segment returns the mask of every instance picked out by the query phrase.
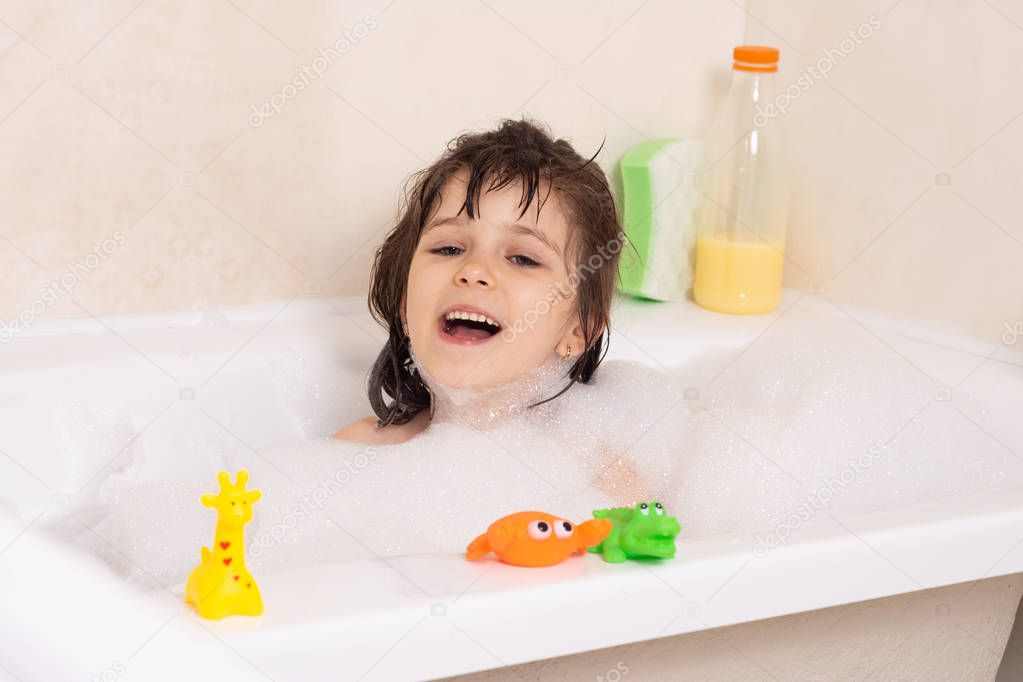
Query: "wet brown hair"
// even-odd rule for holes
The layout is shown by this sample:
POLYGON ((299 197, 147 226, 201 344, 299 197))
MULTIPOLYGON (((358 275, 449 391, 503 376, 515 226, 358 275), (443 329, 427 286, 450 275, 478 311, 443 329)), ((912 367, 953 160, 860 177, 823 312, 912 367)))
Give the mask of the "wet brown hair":
POLYGON ((570 275, 579 273, 576 304, 586 347, 570 370, 570 383, 565 389, 542 403, 560 395, 578 380, 587 384, 606 353, 605 335, 609 335, 609 318, 618 270, 618 256, 624 241, 615 200, 604 173, 594 160, 601 149, 588 159, 578 154, 566 139, 553 139, 549 132, 534 121, 505 119, 492 131, 463 134, 450 142, 439 160, 409 178, 398 221, 377 251, 372 268, 368 304, 373 317, 390 332, 388 341, 373 365, 368 378, 368 396, 380 427, 407 423, 419 412, 430 407, 431 394, 411 359, 402 314, 411 262, 431 212, 437 207, 445 183, 461 171, 469 176, 462 208, 471 220, 478 214, 481 195, 518 181, 522 184, 521 217, 536 198, 538 216, 551 191, 555 192, 570 227, 565 261, 570 275))

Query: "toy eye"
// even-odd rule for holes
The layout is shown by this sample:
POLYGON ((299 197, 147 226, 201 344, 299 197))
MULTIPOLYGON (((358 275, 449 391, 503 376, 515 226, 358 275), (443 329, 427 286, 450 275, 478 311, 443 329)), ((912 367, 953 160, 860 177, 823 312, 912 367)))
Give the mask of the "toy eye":
POLYGON ((542 520, 530 522, 527 531, 529 536, 535 540, 545 540, 550 536, 551 532, 550 524, 542 520))
POLYGON ((235 506, 236 502, 235 504, 235 501, 233 501, 231 502, 232 506, 235 506))
POLYGON ((573 532, 573 527, 570 522, 563 520, 555 521, 554 528, 556 536, 560 539, 566 539, 572 536, 573 532))
POLYGON ((640 513, 645 516, 648 516, 650 511, 649 509, 649 505, 646 503, 642 503, 640 506, 640 513))
POLYGON ((657 502, 656 504, 655 502, 655 513, 658 515, 664 515, 664 509, 661 503, 657 502))

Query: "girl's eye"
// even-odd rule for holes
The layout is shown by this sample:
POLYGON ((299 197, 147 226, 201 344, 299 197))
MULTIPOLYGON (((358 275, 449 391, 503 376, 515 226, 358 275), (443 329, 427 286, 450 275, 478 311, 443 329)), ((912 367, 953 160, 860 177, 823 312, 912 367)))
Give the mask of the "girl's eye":
POLYGON ((518 265, 526 267, 534 267, 540 264, 527 256, 521 255, 515 255, 509 258, 518 265), (515 261, 515 259, 523 259, 520 261, 515 261))
MULTIPOLYGON (((539 266, 541 264, 526 255, 515 255, 508 258, 513 263, 522 267, 526 267, 530 268, 539 266)), ((430 253, 439 255, 448 256, 458 255, 462 250, 458 247, 449 245, 431 249, 430 253)))

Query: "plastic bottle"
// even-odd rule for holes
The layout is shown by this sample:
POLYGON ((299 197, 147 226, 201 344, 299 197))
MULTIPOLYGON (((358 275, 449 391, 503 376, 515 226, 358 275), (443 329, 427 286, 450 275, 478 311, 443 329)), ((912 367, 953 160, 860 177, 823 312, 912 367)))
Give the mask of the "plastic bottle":
POLYGON ((733 51, 733 78, 726 100, 707 136, 707 163, 701 175, 702 201, 698 219, 693 290, 694 301, 705 308, 725 313, 748 314, 771 312, 780 302, 788 211, 789 185, 788 159, 776 100, 778 49, 761 46, 738 46, 733 51))

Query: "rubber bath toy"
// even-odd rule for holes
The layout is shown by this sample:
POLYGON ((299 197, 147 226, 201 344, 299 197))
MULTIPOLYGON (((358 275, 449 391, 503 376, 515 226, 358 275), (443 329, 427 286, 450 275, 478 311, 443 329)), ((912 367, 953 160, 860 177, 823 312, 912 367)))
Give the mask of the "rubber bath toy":
POLYGON ((584 553, 587 547, 599 544, 612 529, 612 522, 605 519, 592 519, 576 526, 566 520, 543 512, 533 511, 524 511, 505 516, 491 524, 485 533, 478 536, 467 546, 466 555, 469 560, 476 560, 493 551, 501 562, 513 565, 528 567, 541 567, 559 564, 575 552, 584 553))
POLYGON ((596 519, 610 520, 613 525, 611 532, 603 542, 596 546, 589 548, 589 552, 602 553, 604 560, 611 563, 621 563, 627 559, 648 558, 666 559, 673 558, 676 552, 675 539, 680 530, 680 525, 674 517, 668 516, 660 502, 642 502, 633 507, 624 507, 596 510, 592 513, 596 519))
POLYGON ((185 592, 186 602, 193 605, 201 617, 208 619, 219 619, 229 615, 260 615, 264 610, 259 588, 245 565, 243 528, 252 518, 252 505, 261 498, 261 490, 245 490, 249 472, 238 470, 236 483, 232 484, 228 472, 222 471, 218 473, 219 494, 203 494, 201 500, 203 505, 217 510, 218 517, 212 553, 205 545, 201 550, 201 563, 193 569, 188 579, 185 592))

